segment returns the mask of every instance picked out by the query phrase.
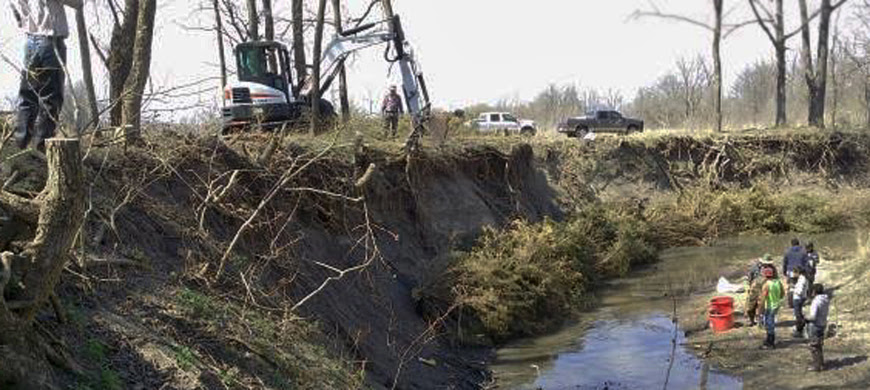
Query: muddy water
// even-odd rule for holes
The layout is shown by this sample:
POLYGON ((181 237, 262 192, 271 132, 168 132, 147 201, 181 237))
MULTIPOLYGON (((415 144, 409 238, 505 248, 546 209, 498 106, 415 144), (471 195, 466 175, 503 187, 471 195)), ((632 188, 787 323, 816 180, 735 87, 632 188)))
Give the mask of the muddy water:
MULTIPOLYGON (((700 248, 676 248, 665 251, 657 265, 633 272, 627 277, 613 282, 599 292, 600 301, 594 310, 584 313, 572 323, 554 334, 517 341, 498 350, 496 360, 491 367, 500 389, 661 389, 667 383, 667 389, 742 389, 742 379, 722 372, 694 356, 683 344, 683 332, 672 320, 675 302, 672 296, 685 296, 694 292, 710 292, 724 269, 742 269, 747 260, 769 251, 778 259, 792 237, 784 235, 748 236, 720 241, 713 246, 700 248), (676 348, 671 342, 676 337, 676 348)), ((823 254, 853 252, 856 247, 857 232, 851 231, 818 235, 810 237, 823 254)))

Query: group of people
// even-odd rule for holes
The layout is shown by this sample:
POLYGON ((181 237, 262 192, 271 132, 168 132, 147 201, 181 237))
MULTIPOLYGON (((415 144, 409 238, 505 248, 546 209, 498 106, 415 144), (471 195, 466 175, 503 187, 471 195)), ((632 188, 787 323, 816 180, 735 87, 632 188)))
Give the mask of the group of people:
POLYGON ((806 329, 810 339, 810 347, 812 358, 811 371, 823 371, 824 359, 822 350, 830 302, 830 298, 822 284, 815 281, 820 258, 811 241, 803 248, 798 239, 793 239, 790 247, 784 255, 781 271, 783 277, 781 281, 771 254, 766 254, 754 263, 749 273, 750 288, 747 294, 746 313, 750 326, 758 324, 765 326, 766 336, 761 349, 774 349, 776 337, 775 330, 777 314, 784 302, 793 311, 796 324, 792 336, 796 338, 804 338, 806 329), (809 303, 809 311, 805 316, 803 308, 809 303))

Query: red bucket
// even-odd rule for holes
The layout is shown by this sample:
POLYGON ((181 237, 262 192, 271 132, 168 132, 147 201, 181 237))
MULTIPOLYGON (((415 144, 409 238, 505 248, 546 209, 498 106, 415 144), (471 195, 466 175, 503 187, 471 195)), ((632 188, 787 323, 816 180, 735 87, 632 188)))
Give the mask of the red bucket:
POLYGON ((710 299, 709 305, 710 311, 715 309, 720 312, 729 311, 733 311, 734 305, 734 298, 727 296, 718 296, 710 299))
POLYGON ((721 308, 711 308, 709 312, 708 317, 712 330, 717 333, 728 331, 734 327, 734 322, 733 309, 729 308, 719 309, 721 308))

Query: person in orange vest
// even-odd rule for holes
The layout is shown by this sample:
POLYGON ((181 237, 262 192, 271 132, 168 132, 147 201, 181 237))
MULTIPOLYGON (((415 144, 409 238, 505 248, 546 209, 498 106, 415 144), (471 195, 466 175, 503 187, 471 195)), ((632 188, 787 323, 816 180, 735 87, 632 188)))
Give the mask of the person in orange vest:
POLYGON ((775 349, 775 335, 776 315, 781 306, 785 295, 785 291, 782 282, 778 279, 774 267, 763 267, 762 274, 766 280, 761 292, 758 305, 762 310, 764 323, 767 335, 761 349, 775 349))

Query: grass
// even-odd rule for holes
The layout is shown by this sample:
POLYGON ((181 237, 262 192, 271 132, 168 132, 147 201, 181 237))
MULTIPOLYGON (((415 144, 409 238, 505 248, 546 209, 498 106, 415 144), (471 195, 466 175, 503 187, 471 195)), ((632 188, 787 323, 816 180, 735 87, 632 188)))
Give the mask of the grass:
MULTIPOLYGON (((317 323, 296 318, 278 318, 265 312, 247 307, 235 301, 215 298, 206 291, 198 291, 183 287, 176 295, 176 303, 182 315, 195 320, 198 329, 224 341, 227 346, 245 342, 245 347, 270 363, 269 368, 272 372, 261 378, 277 388, 303 388, 315 384, 336 388, 356 388, 360 386, 354 371, 349 364, 321 345, 326 343, 326 337, 320 333, 317 323)), ((196 348, 177 344, 173 349, 173 356, 179 368, 186 371, 201 366, 196 348)), ((230 368, 220 372, 221 381, 226 384, 239 381, 239 371, 230 368)))

